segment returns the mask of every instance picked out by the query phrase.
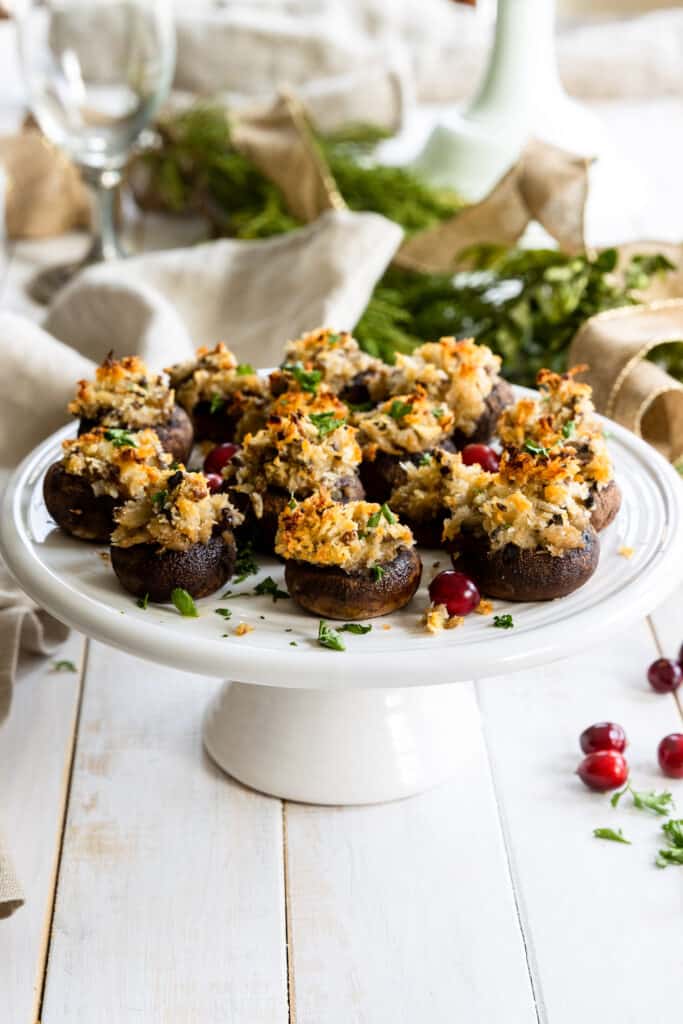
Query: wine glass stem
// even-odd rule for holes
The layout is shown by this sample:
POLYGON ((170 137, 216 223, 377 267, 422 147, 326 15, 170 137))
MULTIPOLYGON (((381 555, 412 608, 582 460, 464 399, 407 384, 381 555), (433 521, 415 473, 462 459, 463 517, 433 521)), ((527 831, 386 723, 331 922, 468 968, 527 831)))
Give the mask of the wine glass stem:
POLYGON ((94 196, 94 219, 92 243, 86 257, 86 264, 120 259, 126 255, 119 241, 115 218, 116 199, 121 179, 121 172, 117 170, 101 170, 82 169, 83 176, 91 188, 94 196))

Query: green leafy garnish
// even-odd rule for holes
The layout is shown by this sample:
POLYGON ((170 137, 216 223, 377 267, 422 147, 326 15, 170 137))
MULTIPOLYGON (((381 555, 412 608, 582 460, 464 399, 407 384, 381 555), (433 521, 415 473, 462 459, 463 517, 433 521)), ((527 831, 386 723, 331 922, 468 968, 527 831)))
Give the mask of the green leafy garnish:
POLYGON ((659 793, 634 790, 629 782, 625 787, 612 796, 610 802, 615 809, 626 792, 630 793, 634 807, 643 810, 650 810, 659 815, 668 815, 674 807, 673 798, 671 792, 663 792, 659 793))
POLYGON ((657 866, 662 867, 666 867, 672 865, 683 865, 683 819, 668 821, 662 825, 662 829, 666 837, 667 847, 659 850, 656 862, 657 866))
POLYGON ((156 508, 160 508, 164 506, 168 497, 168 491, 164 489, 157 492, 151 495, 151 499, 152 503, 156 508))
POLYGON ((615 830, 608 827, 601 827, 593 829, 593 836, 597 838, 619 842, 625 844, 631 845, 631 841, 624 837, 621 829, 615 830))
POLYGON ((307 370, 298 362, 293 364, 284 364, 283 370, 289 373, 294 377, 302 391, 316 395, 322 376, 322 372, 318 370, 307 370))
POLYGON ((493 627, 507 630, 514 627, 514 623, 512 615, 508 613, 505 614, 495 615, 492 623, 493 627))
POLYGON ((67 660, 60 660, 53 662, 52 669, 56 672, 70 672, 77 673, 77 668, 73 661, 67 660))
POLYGON ((380 565, 375 565, 371 567, 371 573, 373 578, 375 582, 379 582, 385 574, 386 570, 380 565))
POLYGON ((374 403, 368 400, 368 401, 360 403, 355 403, 347 402, 345 403, 352 412, 366 412, 372 410, 374 407, 374 403))
POLYGON ((288 502, 288 507, 291 511, 292 510, 296 508, 298 503, 294 497, 295 496, 291 496, 288 502))
POLYGON ((137 443, 133 434, 127 429, 112 428, 105 431, 105 439, 109 441, 116 447, 130 447, 137 448, 137 443))
POLYGON ((247 541, 238 548, 235 566, 235 572, 239 575, 233 580, 234 584, 238 584, 244 581, 248 576, 256 574, 260 569, 254 557, 253 544, 249 541, 247 541))
POLYGON ((323 413, 310 413, 309 418, 316 428, 320 437, 323 438, 341 426, 346 424, 346 418, 337 418, 335 412, 325 412, 323 413))
POLYGON ((352 622, 351 623, 347 623, 337 628, 341 632, 347 632, 358 635, 364 635, 368 633, 372 630, 372 624, 364 625, 360 623, 352 622))
POLYGON ((575 433, 576 425, 574 420, 569 420, 563 425, 562 432, 564 438, 569 439, 573 437, 575 433))
POLYGON ((345 651, 345 646, 338 632, 322 620, 319 621, 318 643, 322 646, 335 651, 345 651))
POLYGON ((225 404, 225 399, 220 393, 214 392, 211 397, 210 402, 210 414, 215 414, 223 408, 225 404))
POLYGON ((214 612, 226 620, 232 617, 232 610, 227 608, 216 608, 214 612))
POLYGON ((247 363, 241 363, 237 365, 236 370, 237 375, 241 376, 252 375, 256 372, 254 368, 251 364, 247 363))
POLYGON ((523 447, 525 451, 531 454, 548 458, 549 454, 547 447, 537 444, 531 440, 526 440, 523 447))
POLYGON ((198 617, 198 611, 193 598, 184 588, 177 587, 172 590, 171 597, 172 602, 181 615, 185 617, 198 617))
POLYGON ((433 410, 433 414, 435 418, 440 419, 444 416, 445 411, 443 407, 438 407, 433 410))
POLYGON ((272 577, 268 576, 258 584, 254 589, 254 593, 260 596, 267 595, 272 596, 273 604, 279 599, 290 598, 288 592, 280 589, 272 577))
POLYGON ((388 413, 394 420, 399 421, 412 412, 412 404, 402 402, 398 399, 394 399, 389 409, 388 413))
POLYGON ((298 645, 296 641, 290 641, 288 646, 292 646, 297 647, 298 645))
POLYGON ((377 512, 374 513, 368 518, 367 525, 369 529, 373 529, 378 526, 381 518, 383 518, 390 524, 396 523, 396 517, 387 503, 384 503, 377 512))
POLYGON ((137 599, 136 604, 140 609, 147 610, 149 603, 149 594, 145 593, 143 597, 137 599))
POLYGON ((329 333, 327 340, 329 345, 335 345, 340 340, 341 336, 339 333, 329 333))
POLYGON ((424 452, 420 457, 418 464, 421 466, 430 464, 432 460, 432 455, 428 452, 424 452))

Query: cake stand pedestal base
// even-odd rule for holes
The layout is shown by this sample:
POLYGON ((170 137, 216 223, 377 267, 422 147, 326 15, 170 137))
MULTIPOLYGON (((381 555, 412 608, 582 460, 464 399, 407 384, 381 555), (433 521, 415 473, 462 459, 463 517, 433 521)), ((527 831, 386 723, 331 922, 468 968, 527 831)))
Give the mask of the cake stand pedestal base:
POLYGON ((326 805, 378 803, 403 798, 434 786, 454 775, 459 764, 469 756, 468 746, 478 735, 478 712, 470 685, 462 683, 397 689, 320 690, 277 687, 230 682, 225 684, 208 708, 203 729, 204 744, 211 758, 230 776, 263 793, 295 801, 326 805))

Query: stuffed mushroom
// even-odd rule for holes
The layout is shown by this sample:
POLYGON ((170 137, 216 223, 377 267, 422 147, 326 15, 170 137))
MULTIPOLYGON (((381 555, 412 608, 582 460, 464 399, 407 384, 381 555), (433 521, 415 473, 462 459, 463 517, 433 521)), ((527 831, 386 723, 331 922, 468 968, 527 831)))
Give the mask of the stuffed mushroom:
POLYGON ((320 328, 286 344, 282 370, 309 374, 309 379, 319 380, 344 401, 352 405, 373 404, 386 396, 390 370, 386 363, 362 351, 357 342, 349 332, 343 331, 336 332, 328 328, 320 328))
POLYGON ((180 462, 187 462, 193 443, 193 430, 191 422, 182 408, 175 404, 174 392, 166 384, 162 376, 150 374, 144 362, 135 355, 116 360, 110 355, 96 371, 94 381, 80 380, 76 396, 68 406, 69 412, 79 419, 79 434, 87 433, 97 426, 130 431, 151 428, 155 430, 164 449, 180 462))
POLYGON ((389 398, 372 411, 357 415, 356 420, 363 457, 360 474, 368 498, 381 503, 387 500, 393 489, 406 480, 406 463, 420 464, 438 447, 452 448, 451 436, 455 417, 446 405, 430 398, 422 387, 418 386, 415 391, 389 398))
POLYGON ((452 514, 444 525, 444 538, 451 545, 454 567, 471 576, 485 595, 513 601, 539 601, 565 596, 582 586, 592 575, 598 564, 599 542, 585 504, 589 487, 580 477, 578 460, 561 453, 541 460, 522 452, 503 452, 498 473, 490 475, 490 481, 482 487, 480 480, 450 503, 452 514))
POLYGON ((603 430, 595 413, 590 386, 574 379, 585 367, 578 366, 561 375, 545 368, 538 372, 537 382, 540 394, 538 398, 523 398, 503 413, 499 420, 498 431, 501 441, 506 447, 525 450, 542 458, 548 453, 564 452, 578 460, 582 478, 590 485, 585 505, 590 511, 591 524, 596 531, 601 531, 611 523, 619 512, 621 501, 621 492, 614 478, 613 469, 603 430))
POLYGON ((113 509, 130 499, 140 497, 149 491, 158 489, 159 482, 172 461, 172 456, 163 450, 157 434, 149 429, 136 432, 100 427, 63 443, 63 457, 48 468, 43 485, 43 495, 48 512, 62 530, 77 538, 107 543, 114 527, 113 509))
POLYGON ((195 358, 168 368, 171 384, 175 389, 178 402, 192 419, 196 440, 210 440, 220 442, 241 440, 246 433, 259 429, 264 424, 269 396, 268 380, 260 377, 250 364, 240 363, 224 343, 218 343, 214 348, 200 347, 195 358))
POLYGON ((324 618, 354 620, 381 616, 402 608, 410 601, 419 586, 422 568, 410 529, 401 524, 389 507, 363 501, 352 501, 345 504, 335 503, 325 491, 320 491, 304 501, 285 508, 280 517, 275 546, 276 553, 285 559, 285 579, 291 598, 307 611, 324 618))
POLYGON ((297 412, 287 416, 271 415, 263 429, 246 437, 242 449, 230 462, 225 472, 228 491, 240 509, 248 514, 248 526, 257 545, 264 550, 272 551, 279 515, 289 502, 304 499, 323 487, 337 501, 342 502, 363 497, 364 493, 357 471, 361 460, 361 451, 356 438, 356 430, 331 410, 318 413, 297 412))
POLYGON ((227 582, 234 570, 236 551, 233 529, 241 523, 242 517, 231 504, 227 495, 211 493, 204 474, 187 472, 182 469, 167 470, 159 482, 159 490, 127 502, 114 512, 116 527, 111 538, 111 564, 122 586, 134 596, 161 603, 170 601, 174 590, 181 587, 196 599, 210 594, 227 582))

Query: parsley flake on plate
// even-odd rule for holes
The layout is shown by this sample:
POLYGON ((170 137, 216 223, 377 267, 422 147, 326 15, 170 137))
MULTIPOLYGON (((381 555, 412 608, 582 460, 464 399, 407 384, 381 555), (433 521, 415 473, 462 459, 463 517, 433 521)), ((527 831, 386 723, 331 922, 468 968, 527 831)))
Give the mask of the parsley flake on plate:
POLYGON ((601 827, 593 829, 593 836, 597 838, 621 843, 631 845, 631 841, 624 837, 621 829, 615 830, 608 827, 601 827))
POLYGON ((320 645, 329 649, 342 652, 346 650, 345 646, 340 636, 338 631, 330 627, 324 620, 319 620, 318 641, 320 645))
POLYGON ((368 633, 372 630, 372 625, 370 624, 365 625, 357 622, 350 622, 338 627, 338 632, 346 632, 358 635, 364 635, 368 633))
POLYGON ((187 590, 176 586, 171 593, 171 599, 173 604, 183 617, 200 617, 194 600, 187 590))
POLYGON ((67 660, 60 660, 53 662, 52 669, 55 672, 70 672, 75 673, 77 672, 77 668, 73 661, 67 660))
POLYGON ((495 615, 492 624, 494 628, 504 629, 506 630, 514 627, 514 623, 512 615, 508 613, 505 614, 495 615))
POLYGON ((272 596, 273 604, 279 599, 288 599, 290 595, 285 591, 280 589, 272 577, 268 576, 254 587, 254 593, 260 596, 267 595, 272 596))
POLYGON ((657 793, 650 791, 638 791, 633 789, 629 782, 625 787, 612 796, 610 802, 616 809, 623 795, 630 792, 634 806, 641 810, 650 810, 657 814, 665 816, 669 814, 674 806, 672 793, 668 792, 657 793))

